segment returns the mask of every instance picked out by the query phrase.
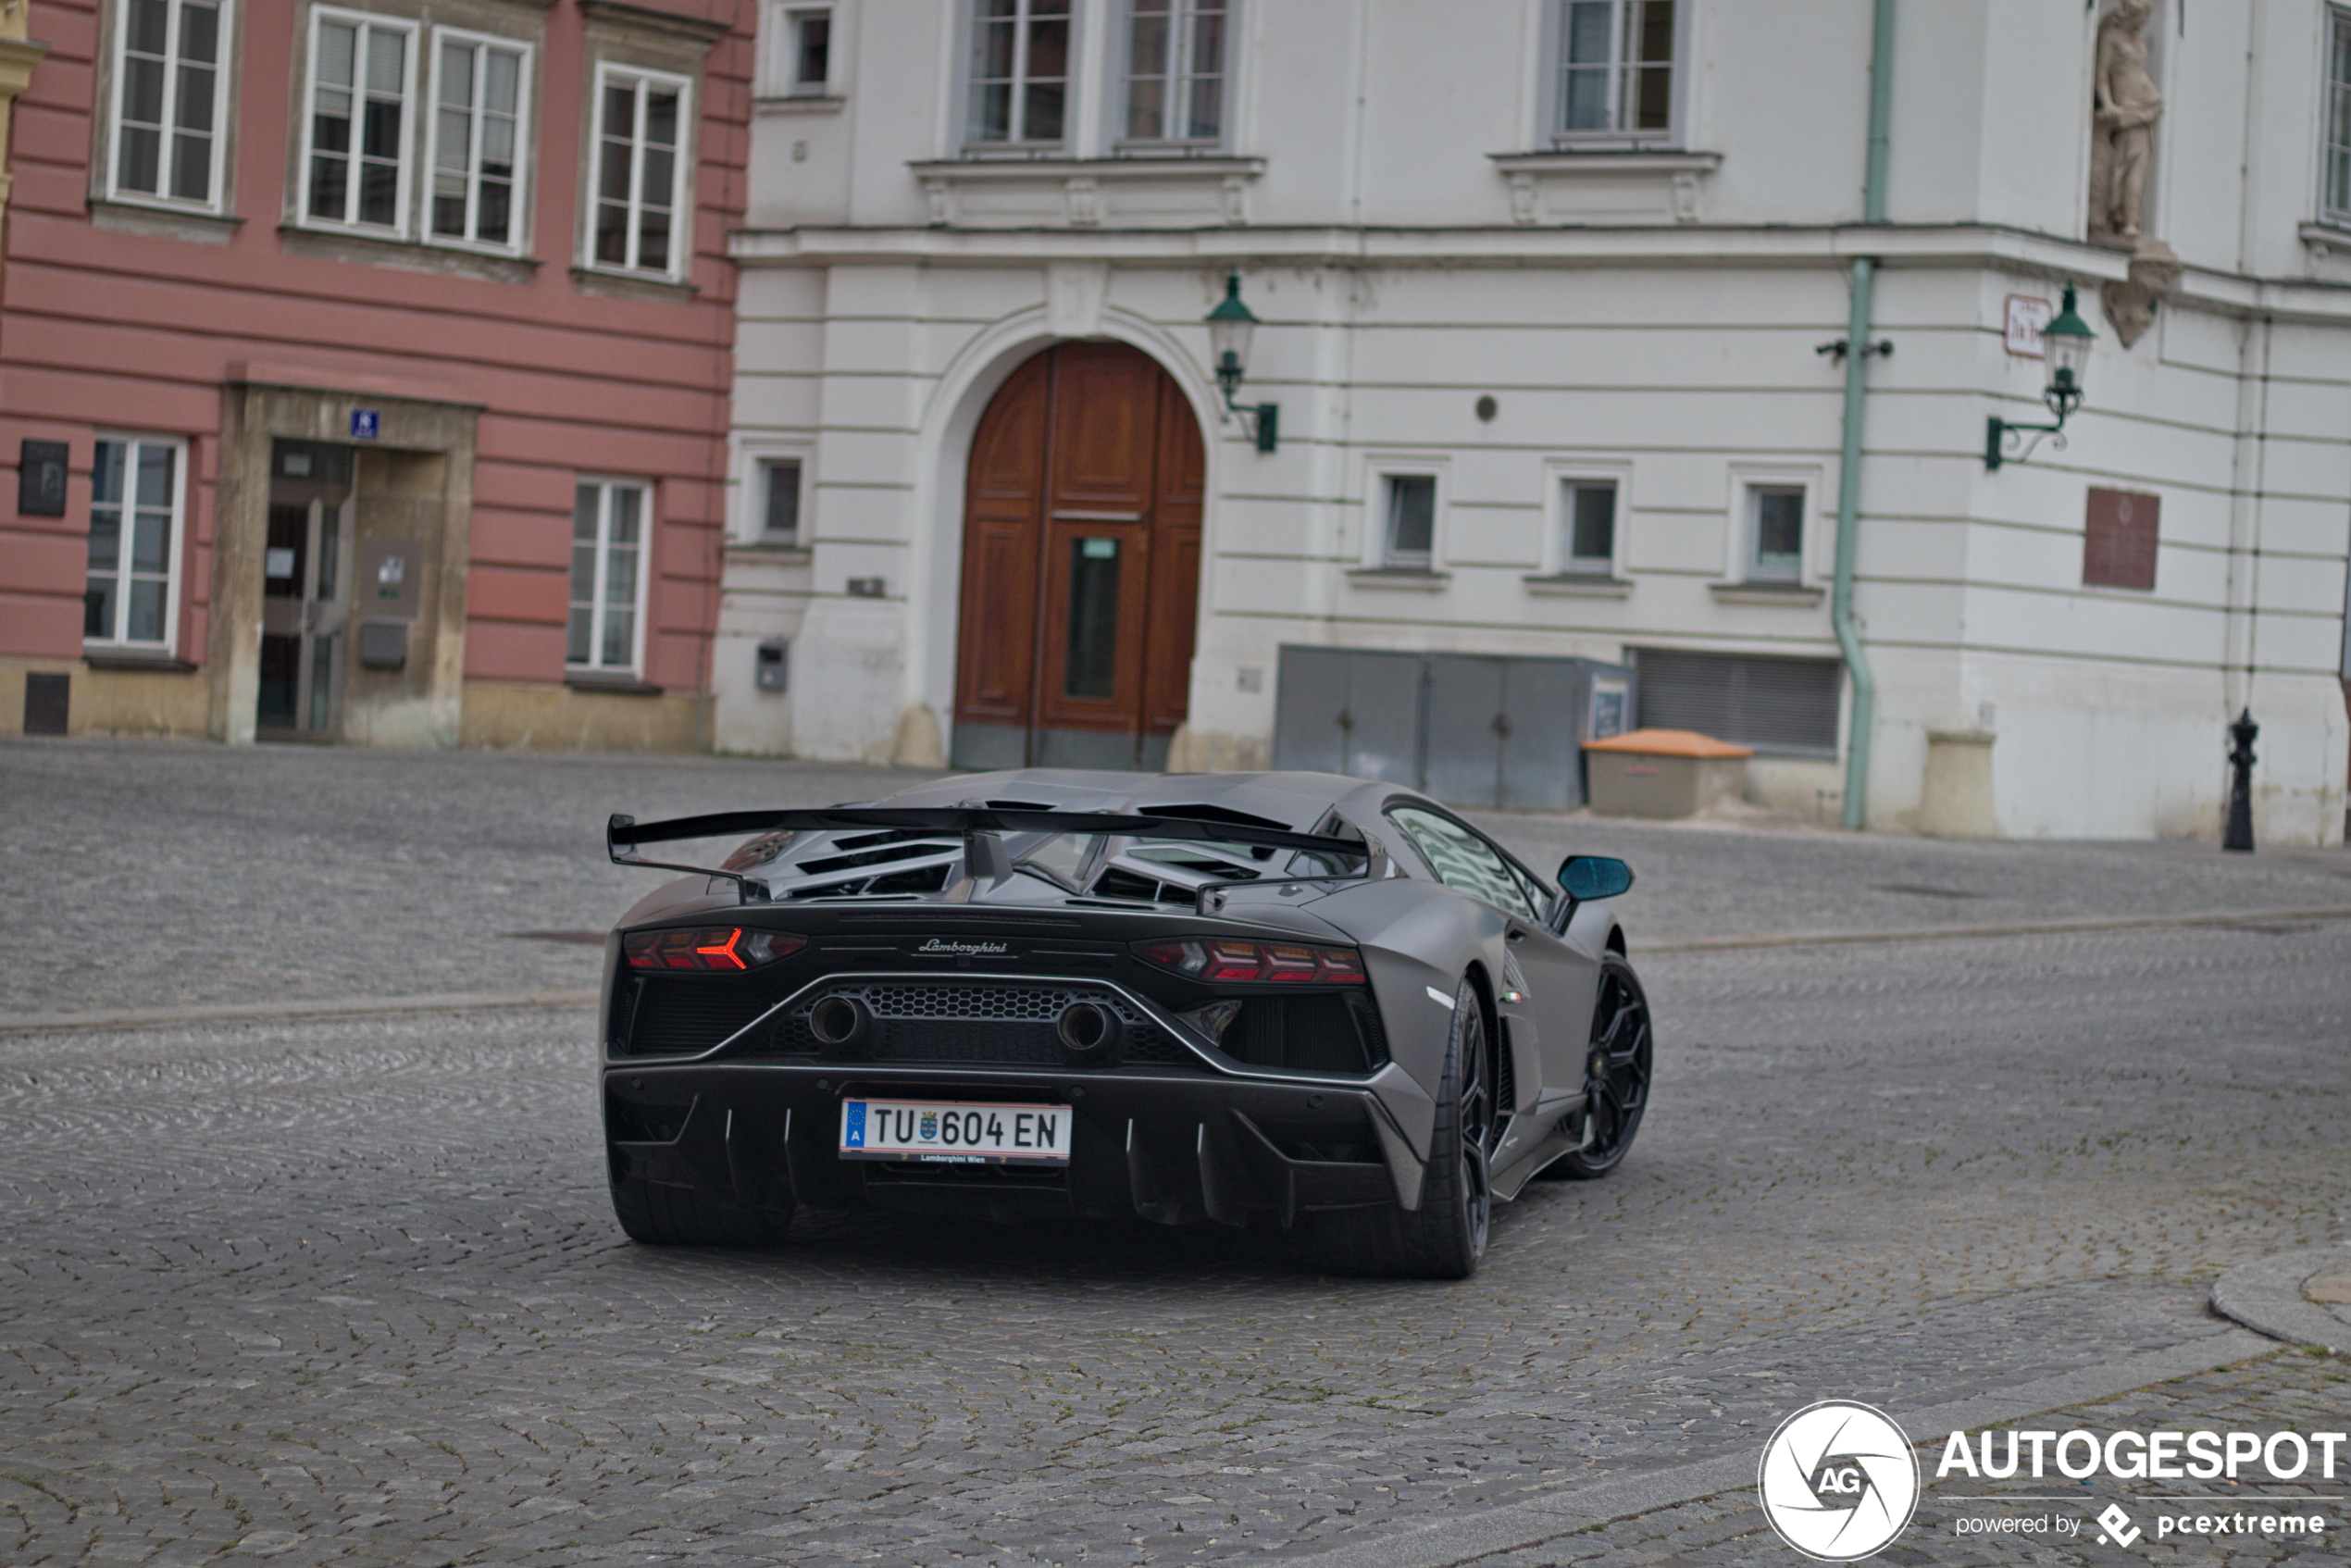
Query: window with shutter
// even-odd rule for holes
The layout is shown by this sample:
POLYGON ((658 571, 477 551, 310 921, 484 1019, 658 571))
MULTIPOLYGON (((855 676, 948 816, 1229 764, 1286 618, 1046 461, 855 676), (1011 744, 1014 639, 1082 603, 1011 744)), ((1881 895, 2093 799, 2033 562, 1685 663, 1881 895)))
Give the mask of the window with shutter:
POLYGON ((1691 730, 1767 753, 1787 755, 1834 755, 1836 750, 1842 665, 1834 659, 1702 653, 1656 649, 1631 650, 1636 667, 1638 727, 1691 730))

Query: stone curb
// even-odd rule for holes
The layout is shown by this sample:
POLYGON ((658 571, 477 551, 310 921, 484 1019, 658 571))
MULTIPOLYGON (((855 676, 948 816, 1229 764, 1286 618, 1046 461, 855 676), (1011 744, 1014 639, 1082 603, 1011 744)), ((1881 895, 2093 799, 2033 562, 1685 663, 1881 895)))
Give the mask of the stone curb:
POLYGON ((2201 926, 2256 924, 2275 920, 2324 920, 2351 918, 2351 907, 2220 911, 2163 915, 2067 918, 2044 921, 1853 930, 1824 930, 1722 937, 1664 937, 1652 940, 1634 940, 1634 953, 1702 952, 1817 945, 1920 941, 2201 926))
MULTIPOLYGON (((1758 1432, 1753 1449, 1503 1505, 1483 1514, 1350 1543, 1324 1552, 1281 1560, 1285 1568, 1451 1568, 1494 1554, 1532 1548, 1606 1521, 1630 1517, 1754 1485, 1765 1432, 1758 1432)), ((2165 1349, 1916 1411, 1890 1412, 1918 1447, 1938 1447, 1954 1430, 1972 1430, 2119 1395, 2160 1382, 2277 1353, 2273 1342, 2242 1329, 2228 1329, 2165 1349)))
POLYGON ((2302 1296, 2303 1284, 2328 1265, 2351 1262, 2351 1243, 2293 1251, 2236 1266, 2220 1276, 2210 1290, 2213 1310, 2248 1328, 2288 1344, 2320 1348, 2334 1355, 2351 1355, 2351 1326, 2302 1296))
POLYGON ((565 1008, 594 1004, 599 995, 594 989, 554 989, 507 993, 454 993, 277 1002, 207 1004, 180 1007, 24 1015, 0 1019, 0 1034, 104 1027, 135 1027, 225 1021, 354 1016, 385 1014, 537 1007, 565 1008))

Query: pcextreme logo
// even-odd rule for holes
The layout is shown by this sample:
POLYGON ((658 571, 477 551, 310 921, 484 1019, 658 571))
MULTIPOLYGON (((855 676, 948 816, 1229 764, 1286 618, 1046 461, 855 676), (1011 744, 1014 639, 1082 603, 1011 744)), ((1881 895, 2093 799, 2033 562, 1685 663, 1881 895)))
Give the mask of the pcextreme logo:
POLYGON ((1897 1537, 1910 1521, 1922 1489, 1919 1470, 1909 1438, 1891 1419, 1872 1407, 1847 1400, 1824 1400, 1788 1416, 1766 1443, 1759 1468, 1758 1494, 1768 1522, 1784 1541, 1809 1559, 1835 1562, 1855 1561, 1880 1550, 1897 1537))

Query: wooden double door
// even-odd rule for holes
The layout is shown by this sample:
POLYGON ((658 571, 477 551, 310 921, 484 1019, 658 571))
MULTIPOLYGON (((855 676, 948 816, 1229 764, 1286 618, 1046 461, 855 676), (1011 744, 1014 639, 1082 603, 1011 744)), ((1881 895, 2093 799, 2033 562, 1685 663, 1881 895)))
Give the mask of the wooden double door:
POLYGON ((1203 439, 1188 403, 1169 376, 1146 355, 1124 345, 1091 342, 1061 343, 1024 362, 991 400, 974 436, 967 478, 952 762, 959 767, 1163 768, 1169 740, 1186 716, 1197 604, 1204 472, 1203 439))

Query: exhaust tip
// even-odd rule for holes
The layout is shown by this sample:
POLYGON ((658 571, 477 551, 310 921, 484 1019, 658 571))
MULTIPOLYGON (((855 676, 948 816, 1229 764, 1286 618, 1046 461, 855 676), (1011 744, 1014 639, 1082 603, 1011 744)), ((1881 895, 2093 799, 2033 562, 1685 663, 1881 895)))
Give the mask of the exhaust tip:
POLYGON ((812 1036, 832 1055, 854 1054, 871 1035, 872 1014, 862 1001, 852 997, 833 995, 819 1000, 811 1009, 806 1023, 812 1036))
POLYGON ((1056 1033, 1065 1052, 1075 1060, 1103 1065, 1120 1055, 1124 1034, 1118 1018, 1095 1002, 1078 1001, 1066 1006, 1056 1020, 1056 1033))

